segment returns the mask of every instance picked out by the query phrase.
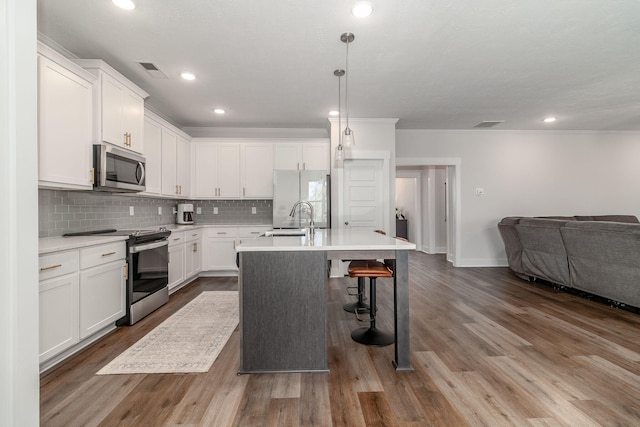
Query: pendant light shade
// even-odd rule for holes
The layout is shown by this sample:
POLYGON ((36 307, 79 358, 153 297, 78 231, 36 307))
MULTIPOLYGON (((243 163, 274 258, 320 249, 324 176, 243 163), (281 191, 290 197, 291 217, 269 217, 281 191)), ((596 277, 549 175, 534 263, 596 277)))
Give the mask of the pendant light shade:
POLYGON ((343 137, 344 147, 349 148, 355 146, 355 139, 353 131, 349 128, 349 106, 348 83, 349 72, 348 69, 348 60, 349 44, 354 41, 355 37, 354 33, 343 33, 340 38, 346 45, 345 73, 346 74, 345 81, 345 93, 346 115, 346 126, 343 133, 343 137))
POLYGON ((345 71, 341 69, 334 70, 334 75, 338 77, 338 131, 339 129, 338 138, 338 144, 335 151, 335 166, 340 169, 343 165, 344 159, 344 151, 342 143, 341 117, 341 77, 345 75, 345 71))

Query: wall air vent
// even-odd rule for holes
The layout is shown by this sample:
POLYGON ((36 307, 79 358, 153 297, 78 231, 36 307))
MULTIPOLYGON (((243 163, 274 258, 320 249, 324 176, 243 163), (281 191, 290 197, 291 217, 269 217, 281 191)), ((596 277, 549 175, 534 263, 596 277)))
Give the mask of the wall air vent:
POLYGON ((475 128, 491 128, 496 126, 502 123, 504 123, 504 121, 483 121, 472 127, 475 128))
POLYGON ((159 79, 165 79, 169 77, 164 73, 156 66, 153 63, 149 62, 143 62, 141 61, 137 63, 151 76, 151 77, 159 79))

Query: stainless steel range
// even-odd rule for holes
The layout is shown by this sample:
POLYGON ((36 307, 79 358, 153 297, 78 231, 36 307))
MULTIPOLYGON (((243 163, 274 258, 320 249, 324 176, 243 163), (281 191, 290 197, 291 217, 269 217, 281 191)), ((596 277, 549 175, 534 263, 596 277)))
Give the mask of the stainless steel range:
POLYGON ((113 229, 64 234, 67 236, 96 235, 118 235, 129 236, 127 243, 127 259, 128 267, 126 301, 127 310, 125 316, 116 322, 117 325, 132 325, 161 306, 168 302, 168 236, 172 233, 163 227, 155 230, 117 230, 113 229))

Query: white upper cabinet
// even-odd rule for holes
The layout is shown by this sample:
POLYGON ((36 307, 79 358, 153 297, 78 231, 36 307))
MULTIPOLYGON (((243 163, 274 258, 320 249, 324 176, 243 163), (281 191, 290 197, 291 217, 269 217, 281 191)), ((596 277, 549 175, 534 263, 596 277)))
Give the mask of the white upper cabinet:
POLYGON ((96 125, 96 140, 106 142, 141 153, 144 147, 144 99, 149 95, 101 60, 78 60, 74 61, 97 76, 99 81, 94 90, 94 114, 96 125))
POLYGON ((186 139, 178 135, 176 154, 176 179, 178 186, 180 196, 185 197, 190 197, 190 191, 190 142, 186 139))
POLYGON ((146 194, 152 194, 168 196, 175 198, 190 198, 190 142, 188 135, 150 111, 146 111, 144 121, 144 145, 145 149, 144 156, 146 160, 146 194))
POLYGON ((177 134, 166 128, 162 128, 162 194, 169 196, 176 196, 180 194, 179 189, 179 185, 177 182, 177 134))
POLYGON ((242 197, 247 198, 273 198, 273 144, 269 143, 248 143, 241 146, 241 173, 242 197))
POLYGON ((240 146, 236 143, 228 143, 223 144, 204 142, 198 142, 193 144, 193 157, 194 173, 193 196, 199 198, 238 198, 241 196, 240 187, 240 146))
POLYGON ((324 170, 329 171, 330 167, 329 144, 328 140, 321 142, 298 142, 274 143, 274 169, 279 170, 324 170))
POLYGON ((39 42, 38 47, 38 112, 39 134, 38 140, 39 158, 39 185, 43 187, 77 189, 92 189, 91 158, 93 127, 92 111, 93 105, 93 85, 96 78, 85 70, 39 42))
POLYGON ((145 151, 144 156, 146 160, 145 169, 146 193, 159 195, 162 191, 162 125, 149 117, 145 117, 144 124, 144 141, 145 151))

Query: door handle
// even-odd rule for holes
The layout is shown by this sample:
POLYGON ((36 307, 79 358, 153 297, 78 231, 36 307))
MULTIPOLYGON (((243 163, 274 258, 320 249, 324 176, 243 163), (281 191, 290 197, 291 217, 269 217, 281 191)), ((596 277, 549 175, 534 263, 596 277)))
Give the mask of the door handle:
POLYGON ((349 225, 349 221, 345 221, 344 223, 345 225, 349 225))

